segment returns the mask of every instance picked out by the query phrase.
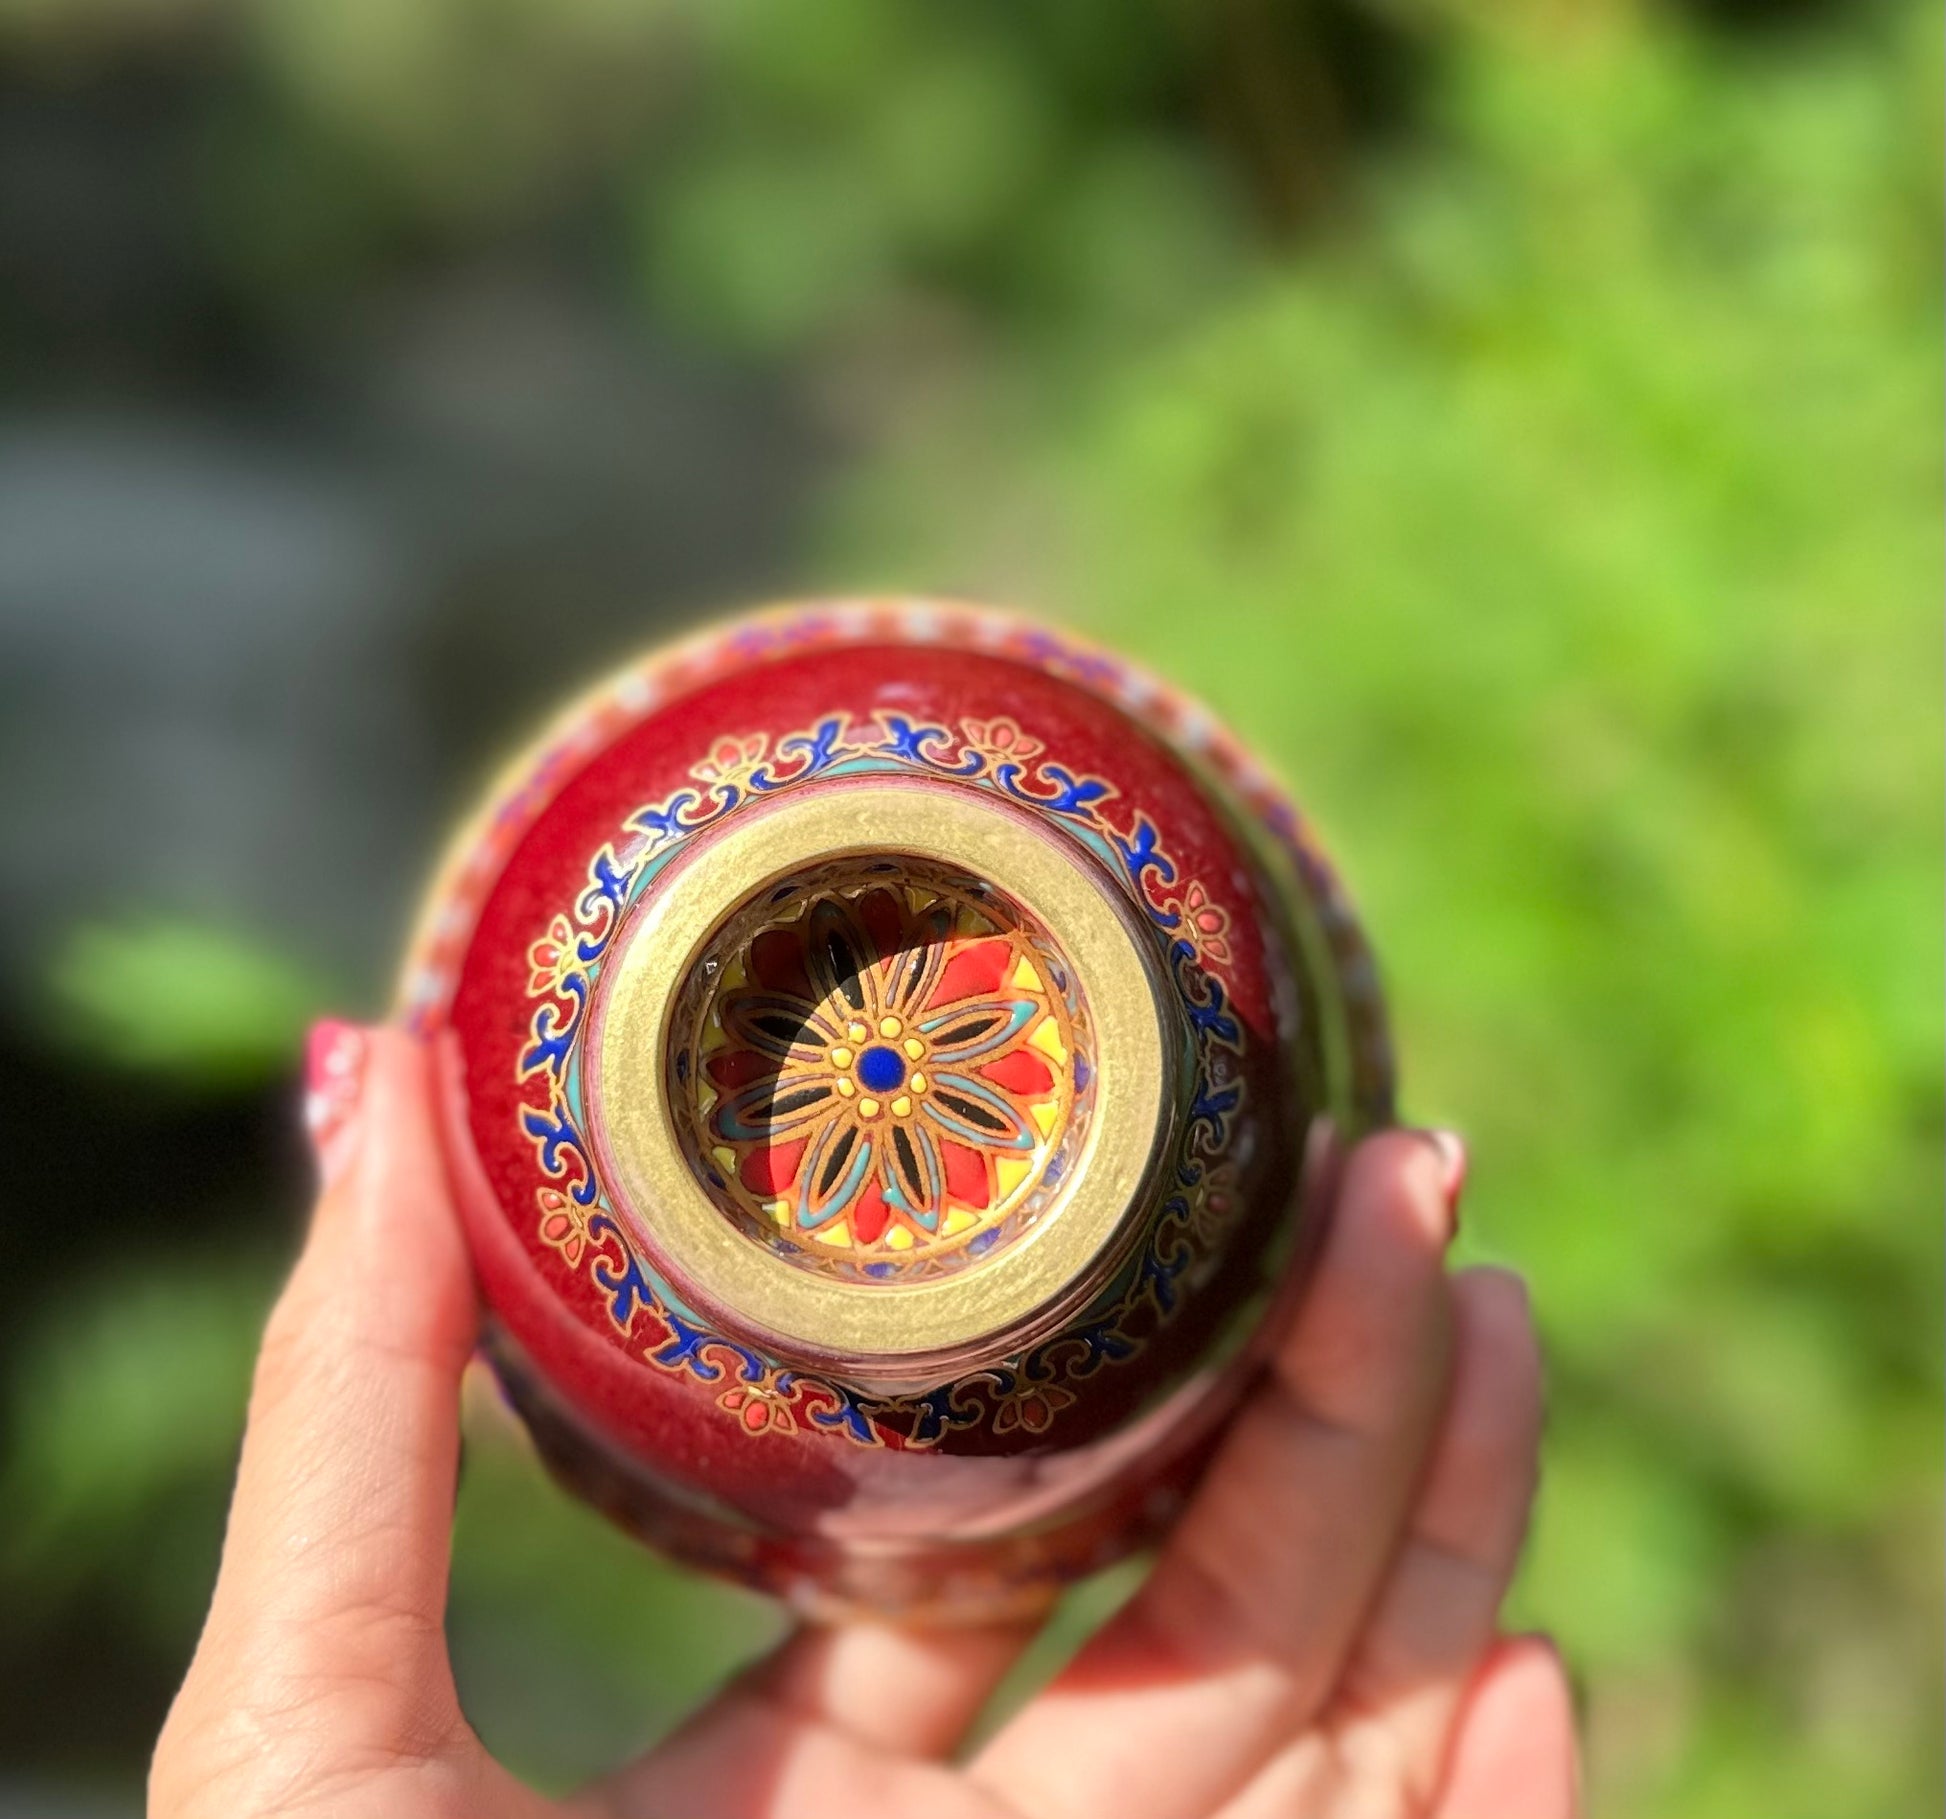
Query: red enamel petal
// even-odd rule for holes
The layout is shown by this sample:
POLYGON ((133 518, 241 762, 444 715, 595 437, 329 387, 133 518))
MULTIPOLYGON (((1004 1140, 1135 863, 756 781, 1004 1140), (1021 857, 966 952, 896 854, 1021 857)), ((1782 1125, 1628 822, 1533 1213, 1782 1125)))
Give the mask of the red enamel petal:
POLYGON ((1011 968, 1014 953, 1008 942, 996 939, 976 942, 959 949, 947 963, 931 996, 930 1003, 940 1005, 967 998, 995 994, 1011 968))
POLYGON ((795 1179, 809 1139, 800 1139, 789 1143, 753 1149, 744 1159, 739 1170, 739 1179, 749 1191, 764 1196, 774 1196, 784 1193, 795 1179))
POLYGON ((712 1056, 707 1065, 708 1076, 720 1087, 733 1090, 778 1073, 780 1066, 779 1060, 749 1049, 735 1049, 712 1056))
POLYGON ((752 943, 750 951, 752 968, 759 982, 770 991, 794 995, 814 1004, 819 994, 812 987, 805 965, 801 942, 792 931, 773 929, 760 934, 752 943))
POLYGON ((850 1212, 851 1230, 857 1242, 868 1244, 876 1242, 882 1235, 890 1219, 890 1208, 884 1197, 877 1179, 867 1182, 850 1212))
POLYGON ((943 1140, 939 1146, 943 1158, 948 1195, 963 1205, 975 1209, 986 1208, 992 1201, 992 1180, 988 1161, 981 1153, 970 1146, 943 1140))
POLYGON ((898 902, 890 890, 875 889, 862 896, 857 903, 859 915, 881 958, 892 955, 899 950, 903 928, 903 920, 898 902))
POLYGON ((1050 1092, 1054 1085, 1054 1074, 1046 1060, 1032 1050, 1021 1048, 977 1070, 982 1077, 1009 1091, 1031 1097, 1039 1097, 1050 1092))

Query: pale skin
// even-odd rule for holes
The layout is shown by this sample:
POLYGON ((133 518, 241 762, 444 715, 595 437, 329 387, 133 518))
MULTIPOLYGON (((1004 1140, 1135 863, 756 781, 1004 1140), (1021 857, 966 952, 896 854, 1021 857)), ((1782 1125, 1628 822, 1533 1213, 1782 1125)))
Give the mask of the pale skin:
POLYGON ((1522 1285, 1505 1271, 1446 1268, 1458 1181, 1452 1153, 1410 1131, 1368 1139, 1346 1159, 1320 1260, 1255 1393, 1146 1584, 1047 1689, 969 1752, 965 1736, 1031 1632, 1028 1625, 926 1632, 865 1625, 801 1629, 651 1752, 563 1802, 534 1793, 496 1762, 459 1709, 444 1632, 462 1373, 475 1343, 479 1308, 431 1133, 427 1055, 402 1034, 371 1031, 356 1112, 336 1141, 307 1242, 264 1334, 218 1584, 201 1642, 156 1750, 149 1795, 153 1819, 323 1815, 362 1819, 1255 1819, 1573 1819, 1579 1811, 1571 1700, 1559 1657, 1543 1639, 1506 1636, 1499 1611, 1528 1523, 1541 1423, 1540 1362, 1522 1285))

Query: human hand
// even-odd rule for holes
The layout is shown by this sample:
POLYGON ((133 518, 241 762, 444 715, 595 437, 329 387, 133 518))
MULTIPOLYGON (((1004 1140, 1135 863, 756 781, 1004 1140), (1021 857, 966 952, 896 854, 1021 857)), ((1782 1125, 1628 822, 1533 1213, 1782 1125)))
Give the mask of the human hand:
POLYGON ((1043 1692, 965 1759, 962 1739, 1031 1632, 1024 1626, 926 1632, 867 1625, 801 1629, 650 1754, 562 1804, 541 1798, 493 1761, 458 1707, 443 1627, 459 1444, 458 1391, 479 1318, 466 1255, 435 1147, 425 1052, 400 1033, 327 1026, 313 1042, 314 1103, 324 1184, 307 1244, 264 1335, 219 1580, 202 1640, 158 1745, 149 1788, 152 1819, 343 1815, 366 1819, 906 1819, 1572 1819, 1578 1809, 1572 1715, 1560 1660, 1544 1641, 1502 1637, 1497 1620, 1534 1489, 1541 1410, 1539 1358, 1520 1282, 1502 1271, 1447 1272, 1458 1155, 1409 1132, 1376 1136, 1350 1155, 1317 1271, 1271 1365, 1146 1584, 1043 1692))

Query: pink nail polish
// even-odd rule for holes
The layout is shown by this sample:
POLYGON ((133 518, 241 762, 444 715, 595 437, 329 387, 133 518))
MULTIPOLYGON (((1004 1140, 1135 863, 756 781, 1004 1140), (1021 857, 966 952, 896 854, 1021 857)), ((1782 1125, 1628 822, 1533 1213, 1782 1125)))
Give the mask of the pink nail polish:
POLYGON ((349 1023, 326 1018, 312 1027, 306 1043, 304 1121, 317 1159, 321 1180, 327 1185, 340 1174, 350 1156, 367 1053, 367 1041, 363 1031, 349 1023))
POLYGON ((1300 1173, 1300 1193, 1306 1217, 1323 1218, 1335 1198, 1342 1171, 1343 1153, 1335 1122, 1329 1115, 1322 1114, 1313 1120, 1306 1135, 1300 1173))
POLYGON ((1440 1155, 1443 1171, 1442 1187, 1455 1230, 1459 1227, 1461 1200, 1469 1169, 1469 1155, 1464 1140, 1456 1133, 1447 1129, 1432 1129, 1421 1133, 1440 1155))

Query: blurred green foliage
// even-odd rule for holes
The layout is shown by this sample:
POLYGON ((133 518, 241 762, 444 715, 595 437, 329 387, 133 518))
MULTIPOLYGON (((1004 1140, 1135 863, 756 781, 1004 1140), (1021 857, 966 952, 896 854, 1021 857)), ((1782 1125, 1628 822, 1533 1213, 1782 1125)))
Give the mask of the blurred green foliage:
POLYGON ((960 573, 1063 606, 1205 694, 1285 767, 1339 846, 1390 965, 1412 1112, 1457 1123, 1477 1147, 1468 1246, 1529 1273, 1552 1357, 1554 1417, 1544 1504, 1519 1614, 1558 1633, 1587 1682, 1599 1811, 1669 1815, 1886 1813, 1917 1810, 1937 1784, 1941 1000, 1936 41, 1931 19, 1882 13, 1856 42, 1758 58, 1628 17, 1461 39, 1440 92, 1439 143, 1377 164, 1342 241, 1263 270, 1177 337, 1139 347, 1002 422, 930 420, 852 480, 834 532, 841 574, 898 551, 893 573, 960 573))
MULTIPOLYGON (((487 237, 544 217, 581 171, 602 169, 644 319, 799 388, 848 438, 805 552, 832 586, 953 586, 1075 618, 1200 692, 1285 768, 1341 855, 1389 966, 1413 1115, 1456 1122, 1477 1153, 1465 1248, 1528 1272, 1553 1363, 1553 1425, 1543 1506, 1517 1615, 1560 1636, 1586 1692, 1596 1812, 1670 1819, 1861 1819, 1920 1810, 1939 1785, 1941 1002, 1938 24, 1911 3, 1737 31, 1646 5, 1249 8, 708 4, 306 9, 265 1, 242 11, 250 74, 212 139, 209 232, 245 287, 337 284, 428 234, 487 237)), ((649 1563, 539 1481, 506 1421, 479 1398, 460 1518, 453 1629, 468 1698, 490 1740, 560 1781, 661 1725, 775 1626, 769 1613, 649 1563)), ((9 1584, 145 1572, 132 1536, 181 1483, 217 1481, 270 1268, 187 1261, 110 1330, 51 1320, 17 1379, 8 1487, 24 1539, 2 1562, 9 1584), (179 1295, 198 1311, 190 1345, 140 1315, 179 1295)), ((307 989, 281 962, 186 930, 80 935, 68 993, 114 1057, 246 1072, 284 1051, 307 989)), ((21 42, 49 33, 46 9, 11 0, 21 42)))
POLYGON ((48 965, 46 1021, 56 1040, 119 1066, 196 1087, 217 1088, 260 1080, 281 1070, 328 997, 321 981, 291 956, 238 929, 213 927, 178 918, 78 924, 48 965))
POLYGON ((200 1622, 220 1532, 223 1486, 234 1457, 243 1396, 274 1267, 271 1259, 189 1253, 165 1266, 107 1272, 93 1308, 64 1303, 42 1318, 10 1387, 10 1443, 0 1490, 14 1519, 4 1563, 11 1615, 27 1623, 43 1622, 107 1563, 132 1628, 193 1635, 200 1622))

